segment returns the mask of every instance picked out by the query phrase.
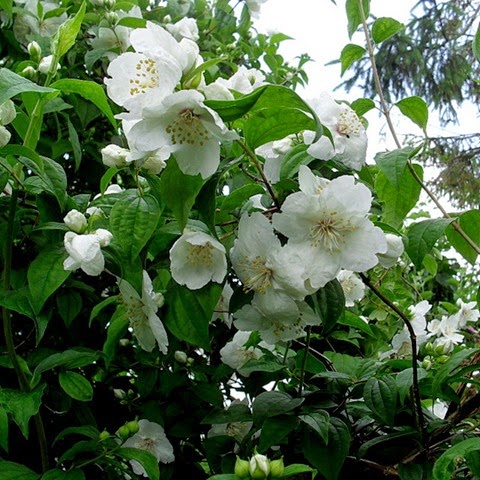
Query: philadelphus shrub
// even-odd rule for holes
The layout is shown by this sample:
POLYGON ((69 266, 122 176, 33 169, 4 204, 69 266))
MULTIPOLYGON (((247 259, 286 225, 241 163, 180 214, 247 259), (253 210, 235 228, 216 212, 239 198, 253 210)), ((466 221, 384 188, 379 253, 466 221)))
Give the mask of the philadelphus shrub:
MULTIPOLYGON (((179 479, 372 478, 377 475, 449 480, 449 474, 477 474, 478 428, 478 306, 474 299, 475 274, 445 258, 442 252, 452 245, 473 266, 475 249, 461 235, 463 229, 476 239, 478 211, 456 212, 461 228, 452 219, 407 217, 419 199, 422 170, 416 163, 417 145, 368 155, 365 113, 376 104, 371 98, 342 104, 319 86, 316 98, 306 100, 294 90, 306 82, 304 55, 289 66, 278 51, 286 35, 259 33, 251 26, 265 0, 174 0, 151 2, 18 0, 2 2, 0 37, 6 42, 0 60, 0 205, 2 287, 0 293, 4 339, 0 362, 0 478, 179 479), (445 412, 441 419, 434 414, 440 405, 445 412)), ((386 31, 393 36, 400 28, 392 18, 368 16, 366 25, 359 23, 369 2, 347 1, 348 30, 372 30, 374 51, 386 31)), ((396 106, 417 124, 424 122, 426 106, 415 96, 396 106)), ((348 49, 340 54, 344 70, 348 49)))

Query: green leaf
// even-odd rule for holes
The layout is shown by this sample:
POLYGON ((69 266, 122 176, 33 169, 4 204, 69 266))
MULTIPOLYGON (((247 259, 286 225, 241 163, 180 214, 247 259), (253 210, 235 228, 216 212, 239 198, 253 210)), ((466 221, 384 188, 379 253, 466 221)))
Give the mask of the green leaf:
POLYGON ((195 202, 195 206, 199 214, 199 219, 206 224, 213 235, 216 235, 216 209, 217 189, 220 176, 219 174, 215 174, 205 183, 196 198, 195 202))
MULTIPOLYGON (((359 8, 357 0, 346 0, 346 11, 348 22, 348 33, 350 40, 356 31, 358 27, 362 22, 362 17, 361 12, 359 8)), ((368 18, 370 11, 370 0, 362 0, 363 11, 366 19, 368 18)))
POLYGON ((83 304, 82 300, 82 296, 76 291, 69 290, 65 290, 56 295, 56 302, 58 311, 68 329, 70 327, 71 327, 73 320, 78 316, 81 311, 83 304))
POLYGON ((309 466, 302 464, 290 464, 284 468, 283 474, 282 474, 281 478, 287 478, 296 475, 296 476, 300 474, 307 473, 311 473, 312 475, 312 480, 316 475, 317 471, 309 466))
POLYGON ((65 281, 69 276, 71 272, 63 269, 63 262, 65 258, 65 253, 64 248, 52 247, 48 247, 40 252, 30 265, 27 275, 32 305, 36 313, 38 314, 47 300, 65 281))
POLYGON ((78 469, 75 469, 67 471, 57 469, 53 469, 44 473, 40 480, 84 480, 85 476, 82 470, 78 469))
POLYGON ((374 22, 372 28, 372 37, 375 43, 378 44, 391 37, 403 29, 404 29, 404 25, 400 22, 392 18, 388 17, 378 17, 374 22))
POLYGON ((7 100, 21 93, 28 92, 33 92, 41 94, 55 93, 55 89, 40 86, 33 82, 19 75, 18 75, 6 68, 0 68, 0 104, 4 103, 7 100))
MULTIPOLYGON (((402 222, 411 209, 416 205, 420 195, 421 187, 407 167, 394 183, 390 182, 386 176, 380 172, 377 176, 375 182, 375 189, 379 198, 383 204, 383 212, 382 221, 392 226, 397 228, 401 226, 402 222)), ((413 165, 414 170, 421 179, 423 176, 423 168, 419 165, 413 165)))
POLYGON ((366 52, 365 48, 355 44, 347 44, 342 50, 340 55, 341 69, 341 77, 349 67, 356 61, 362 58, 366 52))
POLYGON ((432 386, 432 398, 438 398, 441 391, 442 386, 446 384, 454 371, 459 368, 466 359, 471 356, 480 351, 479 349, 470 348, 458 352, 452 355, 438 370, 435 375, 433 379, 432 386))
POLYGON ((315 310, 322 322, 324 329, 324 334, 330 332, 340 318, 345 308, 345 298, 343 290, 339 282, 336 279, 329 282, 322 288, 318 290, 315 296, 316 301, 315 304, 315 310))
POLYGON ((411 120, 423 130, 426 128, 428 120, 428 108, 426 102, 421 98, 417 96, 413 96, 401 100, 395 104, 399 108, 403 115, 407 117, 411 120))
POLYGON ((134 460, 142 465, 146 473, 149 480, 159 480, 160 476, 159 467, 158 462, 155 456, 151 453, 147 451, 134 448, 120 448, 116 453, 121 457, 127 460, 134 460))
POLYGON ((141 196, 138 193, 134 196, 130 196, 115 203, 110 214, 110 228, 114 237, 114 241, 121 246, 122 250, 132 262, 138 256, 143 248, 150 239, 157 226, 161 213, 158 203, 154 197, 150 195, 141 196))
POLYGON ((244 125, 244 134, 246 142, 252 150, 271 141, 280 140, 291 134, 297 133, 303 130, 317 130, 317 124, 315 115, 309 106, 304 102, 302 98, 291 89, 285 87, 272 85, 266 87, 262 94, 255 104, 250 110, 244 125))
POLYGON ((281 160, 282 164, 280 170, 280 179, 292 178, 293 176, 297 174, 301 165, 307 165, 316 159, 307 153, 308 145, 303 144, 299 144, 290 150, 281 160))
MULTIPOLYGON (((26 439, 29 437, 29 422, 30 418, 38 413, 41 403, 41 399, 46 385, 42 385, 27 393, 9 389, 0 389, 0 404, 13 418, 13 419, 26 439)), ((0 478, 5 478, 0 475, 0 478)))
POLYGON ((110 363, 114 358, 117 347, 120 340, 126 333, 130 322, 124 308, 118 308, 110 320, 107 332, 107 338, 103 346, 103 352, 105 356, 105 361, 108 367, 110 363))
POLYGON ((458 443, 446 450, 436 461, 433 468, 433 480, 450 480, 455 469, 459 458, 465 458, 466 455, 471 452, 480 450, 480 438, 469 438, 458 443))
POLYGON ((423 470, 421 465, 410 463, 406 464, 400 463, 398 466, 398 471, 400 480, 421 480, 424 478, 423 474, 423 470))
POLYGON ((0 447, 8 453, 9 447, 8 439, 9 429, 9 423, 7 411, 2 407, 0 405, 0 447))
POLYGON ((40 176, 47 192, 51 193, 57 200, 62 211, 65 207, 67 199, 67 178, 63 167, 58 163, 51 159, 46 157, 42 157, 44 168, 44 174, 40 176))
POLYGON ((82 375, 78 373, 70 371, 63 371, 59 373, 59 381, 60 385, 65 392, 72 398, 79 401, 90 401, 93 397, 93 389, 91 383, 82 375))
POLYGON ((248 422, 252 420, 251 412, 248 406, 244 404, 234 404, 232 403, 226 410, 222 409, 221 411, 217 409, 206 416, 201 422, 203 424, 218 424, 240 422, 248 422))
POLYGON ((259 359, 251 359, 246 362, 239 370, 240 374, 246 376, 254 372, 276 372, 284 369, 286 366, 281 364, 276 361, 269 360, 265 360, 263 357, 259 359))
POLYGON ((24 465, 6 461, 0 461, 0 478, 3 480, 37 480, 40 478, 40 474, 35 473, 24 465))
MULTIPOLYGON (((480 210, 469 210, 458 217, 457 222, 461 228, 477 246, 480 246, 480 210)), ((477 252, 467 242, 455 229, 453 225, 449 225, 445 232, 448 240, 458 253, 470 263, 474 265, 478 256, 477 252)))
POLYGON ((105 115, 115 129, 117 127, 117 123, 115 119, 104 90, 101 85, 95 82, 70 78, 66 78, 57 81, 52 84, 51 87, 59 90, 63 93, 70 94, 76 94, 91 102, 105 115))
POLYGON ((78 171, 82 160, 82 151, 77 132, 71 121, 69 117, 66 116, 69 135, 68 137, 71 145, 74 156, 75 166, 75 171, 78 171))
POLYGON ((392 185, 399 187, 407 165, 408 159, 417 151, 411 147, 406 147, 404 148, 385 152, 377 153, 375 156, 375 161, 380 170, 392 185))
POLYGON ((430 219, 419 222, 410 226, 407 236, 408 236, 408 244, 406 248, 406 251, 413 263, 417 269, 422 268, 422 262, 426 254, 430 253, 430 252, 437 241, 444 233, 446 228, 454 219, 448 219, 440 218, 438 219, 430 219))
POLYGON ((277 445, 296 428, 298 421, 295 416, 282 415, 284 416, 277 416, 273 418, 267 418, 263 424, 261 430, 258 447, 259 452, 266 452, 272 445, 277 445))
MULTIPOLYGON (((396 382, 398 390, 399 398, 401 404, 403 404, 405 399, 413 384, 413 368, 410 367, 400 372, 396 375, 396 382)), ((424 368, 419 368, 417 372, 418 380, 427 377, 427 372, 424 368)))
POLYGON ((369 325, 363 320, 358 316, 349 311, 345 310, 343 316, 340 317, 338 321, 339 324, 349 326, 355 328, 372 337, 376 336, 375 335, 369 325))
POLYGON ((265 193, 265 191, 260 185, 256 184, 246 184, 232 191, 228 196, 224 197, 223 201, 221 205, 221 210, 223 214, 229 213, 236 209, 241 207, 245 201, 254 195, 259 194, 265 193))
POLYGON ((330 420, 327 445, 316 435, 311 434, 306 436, 303 446, 303 452, 308 461, 328 480, 337 480, 350 447, 351 437, 348 427, 340 418, 332 417, 330 420))
POLYGON ((480 23, 477 28, 477 29, 476 33, 472 42, 472 47, 473 53, 475 58, 480 62, 480 23))
POLYGON ((182 231, 185 227, 191 210, 195 202, 197 196, 205 182, 199 175, 195 176, 182 174, 175 160, 170 158, 165 169, 162 173, 161 182, 161 193, 164 204, 172 211, 179 225, 179 230, 182 231))
POLYGON ((12 14, 13 0, 0 0, 0 9, 4 10, 8 16, 8 17, 12 18, 12 14))
POLYGON ((306 424, 321 437, 326 445, 328 444, 328 435, 330 422, 330 418, 329 414, 325 411, 320 411, 298 416, 299 419, 306 424))
POLYGON ((373 109, 377 106, 376 105, 374 101, 370 99, 365 98, 361 98, 354 101, 350 104, 350 106, 355 112, 359 117, 363 116, 364 114, 373 109))
POLYGON ((260 393, 254 400, 252 404, 253 414, 255 424, 260 425, 268 418, 287 413, 294 409, 303 403, 304 399, 300 398, 292 398, 289 394, 282 392, 270 391, 260 393))
POLYGON ((210 352, 210 338, 208 329, 214 310, 222 291, 222 286, 215 283, 211 283, 198 290, 192 291, 182 286, 176 284, 168 290, 165 296, 166 304, 168 308, 165 320, 165 325, 178 339, 203 348, 210 352))
POLYGON ((28 317, 35 320, 35 314, 32 307, 30 294, 27 288, 25 286, 24 288, 18 289, 14 291, 5 291, 0 288, 0 306, 1 306, 19 313, 28 317))
POLYGON ((62 25, 60 25, 52 40, 52 52, 58 61, 65 54, 66 54, 75 43, 77 35, 80 31, 83 19, 86 9, 86 3, 82 2, 81 6, 75 16, 66 20, 62 25))
POLYGON ((393 426, 397 403, 398 389, 395 381, 390 375, 386 375, 379 378, 370 378, 365 384, 363 392, 365 403, 376 417, 381 421, 390 426, 393 426))

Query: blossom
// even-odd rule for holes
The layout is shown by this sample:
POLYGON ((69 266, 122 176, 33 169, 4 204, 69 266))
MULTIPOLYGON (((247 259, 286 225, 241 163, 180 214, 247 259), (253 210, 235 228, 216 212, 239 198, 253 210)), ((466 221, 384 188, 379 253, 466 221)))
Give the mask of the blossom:
POLYGON ((199 34, 198 27, 196 21, 192 18, 185 17, 180 20, 174 24, 167 24, 166 27, 167 31, 178 41, 180 41, 185 38, 195 41, 199 40, 199 34))
MULTIPOLYGON (((369 189, 361 184, 356 184, 353 176, 341 176, 324 185, 316 196, 302 191, 289 195, 282 206, 282 212, 274 214, 272 219, 274 227, 289 239, 288 244, 294 246, 302 255, 309 266, 307 276, 312 287, 317 289, 336 277, 341 268, 355 272, 362 272, 376 265, 378 261, 376 254, 386 252, 386 242, 384 233, 367 218, 372 199, 369 189)), ((303 169, 303 176, 308 173, 303 169)))
POLYGON ((211 176, 217 169, 220 159, 220 140, 232 140, 236 138, 236 134, 228 130, 218 114, 203 104, 204 97, 200 92, 192 90, 182 90, 166 97, 160 106, 145 107, 142 112, 143 118, 138 123, 134 124, 128 133, 129 144, 139 151, 152 151, 168 145, 174 154, 180 169, 184 174, 195 175, 199 174, 204 178, 211 176))
POLYGON ((398 236, 390 233, 386 233, 385 235, 387 243, 387 252, 383 253, 376 254, 380 265, 384 268, 389 268, 393 266, 397 261, 399 257, 403 254, 404 250, 404 245, 402 239, 398 236))
POLYGON ((361 300, 364 296, 365 286, 359 277, 352 272, 346 270, 342 270, 337 276, 338 281, 339 281, 345 296, 345 304, 348 308, 354 306, 354 302, 361 300))
POLYGON ((281 341, 290 341, 301 337, 306 336, 305 327, 309 325, 320 325, 320 319, 307 304, 306 302, 296 302, 296 316, 290 311, 282 311, 279 309, 274 313, 265 312, 254 300, 252 304, 246 305, 234 313, 235 320, 234 324, 237 329, 244 331, 258 331, 262 340, 271 345, 274 345, 281 341))
POLYGON ((223 290, 212 315, 211 322, 215 321, 217 319, 221 319, 225 325, 230 328, 232 326, 233 318, 229 311, 229 303, 233 293, 233 289, 227 281, 223 288, 223 290))
POLYGON ((244 66, 240 66, 236 72, 228 79, 220 78, 216 80, 216 83, 223 85, 230 90, 233 90, 243 94, 248 94, 252 92, 257 88, 265 84, 265 75, 259 70, 254 68, 248 69, 244 66))
POLYGON ((457 320, 459 328, 466 326, 467 322, 475 322, 479 319, 480 315, 480 311, 476 308, 476 302, 465 303, 460 299, 457 300, 457 305, 460 309, 455 316, 457 320))
POLYGON ((66 215, 63 220, 69 229, 77 233, 81 233, 86 230, 87 226, 87 221, 85 216, 80 212, 75 209, 71 209, 66 215))
POLYGON ((104 270, 105 262, 101 247, 108 246, 112 238, 112 234, 108 231, 103 229, 98 229, 93 233, 80 235, 70 231, 65 233, 64 240, 64 245, 69 257, 64 262, 62 267, 66 270, 76 270, 80 267, 87 275, 97 276, 104 270))
POLYGON ((464 338, 462 334, 459 333, 458 326, 457 318, 454 316, 443 316, 438 326, 437 337, 434 342, 434 347, 443 347, 443 354, 449 353, 453 350, 454 346, 462 342, 464 338))
POLYGON ((0 104, 0 125, 4 126, 12 122, 16 117, 16 111, 14 103, 10 100, 6 100, 4 103, 0 104))
POLYGON ((0 148, 2 148, 9 143, 9 142, 11 138, 11 134, 5 127, 0 125, 0 148))
POLYGON ((287 245, 283 246, 273 231, 272 225, 261 213, 256 212, 249 216, 245 213, 239 222, 238 235, 230 252, 230 258, 234 269, 246 290, 255 292, 254 299, 257 305, 266 313, 278 314, 289 316, 294 319, 298 317, 298 307, 294 300, 303 300, 307 294, 312 293, 305 285, 305 265, 299 251, 287 245))
POLYGON ((200 232, 186 231, 175 243, 170 250, 171 270, 173 279, 179 284, 184 285, 193 290, 201 288, 211 281, 221 283, 227 272, 226 252, 224 246, 210 235, 200 232))
POLYGON ((254 18, 258 18, 260 13, 261 5, 267 1, 268 0, 245 0, 246 4, 251 16, 254 18))
POLYGON ((221 361, 232 368, 239 371, 240 374, 248 377, 250 373, 242 373, 241 369, 248 361, 253 359, 257 360, 263 356, 263 352, 259 347, 272 350, 274 348, 264 342, 259 343, 258 347, 250 346, 245 348, 245 345, 250 338, 251 332, 245 331, 238 331, 230 342, 227 342, 225 346, 220 351, 221 361))
MULTIPOLYGON (((52 63, 54 59, 53 55, 49 55, 47 56, 42 58, 38 66, 38 71, 43 74, 47 75, 52 68, 52 63)), ((58 62, 54 71, 58 71, 61 67, 59 63, 58 62)))
POLYGON ((159 348, 162 353, 167 354, 168 340, 166 331, 160 319, 157 314, 158 309, 163 303, 163 295, 154 293, 152 282, 147 272, 143 270, 143 277, 142 292, 141 297, 127 280, 119 280, 118 284, 121 295, 122 301, 127 309, 127 314, 134 334, 142 349, 151 352, 157 343, 159 348))
POLYGON ((280 174, 283 157, 290 151, 293 146, 293 139, 291 135, 283 139, 267 143, 259 147, 255 151, 255 153, 265 158, 264 171, 267 180, 272 184, 278 183, 280 180, 280 174))
MULTIPOLYGON (((163 427, 156 423, 143 419, 138 421, 139 427, 139 431, 123 443, 122 447, 127 448, 135 448, 146 451, 154 455, 157 460, 163 463, 172 463, 175 459, 172 445, 165 435, 163 427)), ((130 460, 134 473, 138 475, 148 476, 143 466, 135 460, 130 460)))
MULTIPOLYGON (((334 157, 350 168, 360 170, 365 162, 367 146, 367 136, 363 125, 355 112, 347 104, 338 104, 328 93, 324 92, 320 94, 319 98, 312 101, 311 105, 323 125, 329 129, 333 138, 333 144, 327 136, 322 136, 315 142, 310 145, 307 152, 315 158, 322 160, 328 160, 334 157)), ((313 134, 306 135, 306 143, 313 141, 313 134)))
POLYGON ((110 144, 105 147, 101 149, 102 161, 105 165, 109 167, 122 168, 127 165, 127 159, 130 153, 129 150, 119 146, 115 144, 110 144))

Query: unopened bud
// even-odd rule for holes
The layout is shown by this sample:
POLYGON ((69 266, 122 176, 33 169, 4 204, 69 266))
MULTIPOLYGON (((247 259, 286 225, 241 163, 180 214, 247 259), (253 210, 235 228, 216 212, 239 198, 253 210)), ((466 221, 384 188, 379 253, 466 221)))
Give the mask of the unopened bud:
POLYGON ((283 456, 282 458, 275 460, 270 461, 270 478, 274 479, 282 477, 284 471, 284 467, 283 456))
POLYGON ((175 351, 174 356, 175 359, 178 363, 185 364, 187 363, 188 358, 186 353, 182 351, 175 351))
POLYGON ((110 433, 108 431, 104 430, 105 431, 100 432, 99 436, 99 440, 101 441, 105 441, 106 440, 110 437, 110 433))
POLYGON ((249 469, 249 461, 245 460, 242 459, 237 456, 236 462, 235 465, 234 472, 236 476, 242 479, 244 478, 248 478, 250 476, 249 469))
POLYGON ((132 435, 130 431, 126 425, 123 425, 118 429, 117 434, 122 440, 126 440, 127 439, 132 435))
POLYGON ((21 76, 30 80, 34 80, 36 78, 37 72, 32 66, 28 66, 24 68, 20 73, 21 76))
POLYGON ((114 0, 104 0, 104 2, 103 2, 106 9, 111 10, 115 5, 116 1, 114 0))
POLYGON ((47 56, 42 58, 39 63, 38 67, 38 71, 43 74, 47 75, 53 68, 55 68, 55 72, 59 70, 61 65, 57 63, 56 67, 53 66, 53 62, 54 58, 52 54, 47 56))
POLYGON ((38 64, 40 61, 42 57, 42 51, 40 45, 35 41, 33 41, 28 44, 27 49, 30 56, 30 59, 34 62, 38 64))
POLYGON ((442 355, 436 358, 437 362, 442 364, 448 361, 450 357, 447 355, 442 355))
POLYGON ((264 455, 259 454, 255 454, 250 460, 249 465, 249 471, 251 478, 255 480, 259 480, 267 478, 270 472, 270 467, 268 458, 264 455))
POLYGON ((71 230, 77 233, 82 233, 86 230, 87 226, 87 221, 85 216, 80 212, 74 209, 70 210, 63 220, 67 227, 71 230))
POLYGON ((105 13, 105 18, 109 24, 113 26, 116 25, 119 19, 117 12, 109 11, 105 13))
POLYGON ((0 125, 6 125, 10 123, 15 119, 16 115, 16 111, 14 103, 10 100, 6 100, 5 102, 0 105, 0 125))
POLYGON ((4 126, 0 126, 0 148, 5 147, 3 146, 7 145, 11 138, 11 134, 4 126))
POLYGON ((124 425, 128 428, 129 432, 133 435, 136 434, 139 430, 139 424, 137 420, 132 421, 128 422, 124 425))

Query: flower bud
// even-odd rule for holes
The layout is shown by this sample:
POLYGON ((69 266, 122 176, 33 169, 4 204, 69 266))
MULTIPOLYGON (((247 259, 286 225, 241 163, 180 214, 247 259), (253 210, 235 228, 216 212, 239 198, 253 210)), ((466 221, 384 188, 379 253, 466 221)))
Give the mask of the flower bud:
POLYGON ((390 233, 385 234, 387 245, 387 252, 380 254, 376 254, 380 265, 384 268, 389 268, 393 266, 397 262, 398 258, 402 255, 404 251, 404 247, 402 239, 398 236, 390 233))
POLYGON ((118 15, 117 13, 112 11, 107 11, 104 16, 107 21, 110 25, 115 26, 117 23, 119 19, 118 15))
MULTIPOLYGON (((52 68, 52 63, 54 59, 52 54, 48 56, 44 57, 40 60, 38 67, 38 71, 43 74, 47 75, 52 68)), ((57 62, 57 65, 55 71, 59 70, 61 66, 57 62)))
POLYGON ((274 479, 282 477, 284 471, 284 467, 283 456, 282 458, 275 460, 270 461, 270 478, 274 479))
POLYGON ((42 51, 40 45, 35 41, 33 41, 28 44, 27 49, 30 56, 30 59, 34 62, 38 64, 41 60, 42 56, 42 51))
POLYGON ((126 440, 132 435, 129 429, 125 424, 118 429, 117 434, 122 440, 126 440))
POLYGON ((270 467, 268 458, 264 455, 259 454, 255 454, 250 460, 249 466, 249 470, 251 478, 255 480, 258 480, 267 478, 270 472, 270 467))
POLYGON ((139 424, 137 420, 132 421, 128 422, 125 425, 128 429, 131 435, 132 435, 136 434, 139 430, 139 424))
POLYGON ((128 164, 126 160, 130 152, 126 149, 114 144, 110 144, 105 147, 101 150, 102 157, 102 161, 105 165, 109 167, 122 168, 128 164))
POLYGON ((141 168, 148 173, 154 175, 158 174, 165 168, 166 164, 165 160, 159 154, 154 154, 147 157, 142 164, 141 168))
POLYGON ((99 440, 101 441, 105 441, 106 440, 110 437, 110 433, 107 430, 103 430, 105 431, 100 432, 99 436, 99 440))
POLYGON ((115 398, 122 400, 126 398, 126 392, 122 389, 114 389, 113 391, 115 398))
POLYGON ((432 365, 432 358, 429 356, 428 356, 424 358, 421 365, 425 370, 427 370, 431 369, 432 365))
POLYGON ((153 298, 154 301, 158 307, 159 308, 163 307, 163 306, 165 302, 164 296, 162 293, 158 292, 155 292, 153 298))
POLYGON ((171 23, 172 20, 170 15, 166 14, 168 15, 165 15, 163 21, 166 23, 171 23))
POLYGON ((438 357, 436 359, 438 363, 442 364, 448 361, 450 357, 451 356, 446 355, 442 355, 438 357))
POLYGON ((0 148, 5 147, 3 146, 7 145, 11 138, 11 134, 4 126, 0 126, 0 148))
POLYGON ((179 363, 184 364, 186 364, 188 358, 186 353, 182 351, 175 351, 174 356, 175 360, 179 363))
POLYGON ((16 115, 16 111, 14 103, 10 100, 6 101, 0 105, 0 125, 6 125, 10 123, 15 119, 16 115))
POLYGON ((37 71, 32 66, 28 66, 24 68, 20 73, 21 76, 30 80, 34 80, 35 79, 37 75, 37 71))
POLYGON ((87 226, 87 221, 85 216, 80 212, 75 209, 70 210, 63 220, 69 229, 77 233, 82 233, 86 230, 87 226))
POLYGON ((242 459, 237 456, 234 470, 234 474, 241 479, 250 477, 249 476, 249 461, 245 460, 242 459))
POLYGON ((115 0, 104 0, 103 3, 106 9, 111 10, 115 5, 115 0))

